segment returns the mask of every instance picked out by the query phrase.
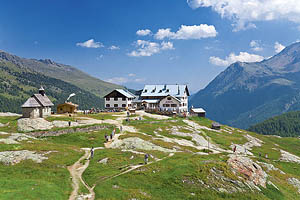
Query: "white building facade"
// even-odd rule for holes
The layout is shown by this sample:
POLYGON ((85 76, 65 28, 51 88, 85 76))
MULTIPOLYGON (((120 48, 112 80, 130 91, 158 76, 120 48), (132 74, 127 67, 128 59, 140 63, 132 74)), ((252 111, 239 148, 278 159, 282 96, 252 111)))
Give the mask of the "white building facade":
POLYGON ((162 111, 167 111, 181 113, 188 112, 188 103, 189 91, 187 85, 179 85, 175 84, 177 85, 145 85, 144 89, 143 90, 139 99, 142 103, 145 109, 150 109, 162 111))
POLYGON ((114 90, 105 96, 104 95, 105 105, 105 109, 114 110, 112 109, 125 110, 133 107, 132 101, 136 98, 136 96, 129 92, 122 89, 118 89, 114 90))

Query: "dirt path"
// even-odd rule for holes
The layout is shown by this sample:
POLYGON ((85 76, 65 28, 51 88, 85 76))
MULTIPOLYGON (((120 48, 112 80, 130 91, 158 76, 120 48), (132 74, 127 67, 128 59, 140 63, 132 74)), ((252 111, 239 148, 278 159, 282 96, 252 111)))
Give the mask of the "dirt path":
MULTIPOLYGON (((88 189, 89 193, 90 194, 84 195, 83 194, 82 199, 94 200, 95 196, 95 194, 93 190, 95 188, 87 185, 82 178, 82 175, 83 173, 89 165, 90 159, 89 161, 90 153, 90 148, 83 148, 81 149, 85 151, 85 154, 77 161, 71 166, 68 167, 68 169, 71 175, 72 179, 72 184, 73 190, 69 198, 69 200, 73 200, 77 199, 78 195, 79 188, 81 183, 88 189), (82 165, 81 161, 84 161, 82 160, 86 160, 85 164, 83 165, 82 165)), ((102 147, 93 148, 96 150, 104 148, 102 147)))

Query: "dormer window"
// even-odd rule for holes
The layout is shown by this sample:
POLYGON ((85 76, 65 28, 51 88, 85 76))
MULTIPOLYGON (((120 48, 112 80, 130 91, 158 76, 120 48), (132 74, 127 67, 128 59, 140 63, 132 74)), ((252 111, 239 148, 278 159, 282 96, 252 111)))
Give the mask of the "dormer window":
POLYGON ((169 89, 167 89, 166 92, 169 92, 169 89))
POLYGON ((171 100, 171 97, 168 97, 167 100, 171 100))
POLYGON ((144 93, 147 93, 147 89, 146 90, 145 88, 144 93))

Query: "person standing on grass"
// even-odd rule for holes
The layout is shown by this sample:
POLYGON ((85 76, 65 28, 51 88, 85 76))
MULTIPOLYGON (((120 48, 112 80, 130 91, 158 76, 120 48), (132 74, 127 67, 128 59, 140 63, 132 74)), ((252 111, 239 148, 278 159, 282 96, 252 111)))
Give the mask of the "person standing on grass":
POLYGON ((105 139, 107 143, 109 139, 107 134, 105 132, 105 139))
POLYGON ((147 154, 145 154, 144 161, 146 165, 148 162, 149 155, 147 154))
POLYGON ((71 125, 71 121, 68 122, 69 128, 71 125))
POLYGON ((122 132, 122 126, 120 126, 120 132, 122 132))
POLYGON ((91 154, 90 158, 91 156, 91 160, 94 156, 94 148, 92 147, 90 152, 91 154))
POLYGON ((113 138, 113 131, 110 135, 111 141, 113 138))

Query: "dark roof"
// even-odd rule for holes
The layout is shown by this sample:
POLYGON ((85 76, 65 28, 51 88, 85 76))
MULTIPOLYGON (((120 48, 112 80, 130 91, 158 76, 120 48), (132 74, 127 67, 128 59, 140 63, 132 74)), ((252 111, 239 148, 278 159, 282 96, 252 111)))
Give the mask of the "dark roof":
POLYGON ((26 108, 43 107, 47 107, 54 106, 54 105, 46 95, 42 96, 44 95, 39 94, 35 94, 27 100, 21 107, 24 108, 28 107, 26 108))
POLYGON ((45 95, 38 94, 34 94, 33 97, 35 97, 37 100, 43 107, 54 106, 54 105, 49 98, 45 95))
POLYGON ((40 103, 33 97, 31 97, 20 107, 25 108, 30 108, 37 107, 41 107, 40 103))

